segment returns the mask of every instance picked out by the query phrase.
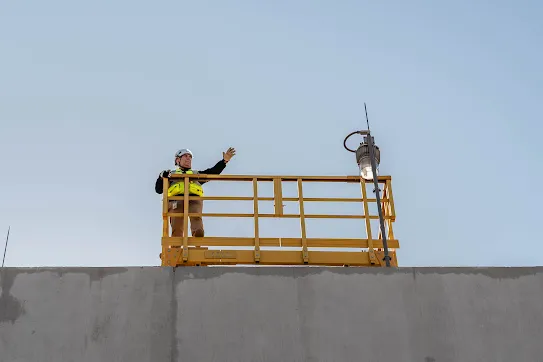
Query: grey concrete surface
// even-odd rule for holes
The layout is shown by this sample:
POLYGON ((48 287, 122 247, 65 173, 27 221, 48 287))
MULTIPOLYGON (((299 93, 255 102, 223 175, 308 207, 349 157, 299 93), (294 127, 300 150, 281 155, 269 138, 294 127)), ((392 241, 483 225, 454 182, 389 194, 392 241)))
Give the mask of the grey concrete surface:
POLYGON ((146 268, 6 268, 0 271, 0 362, 25 361, 131 361, 400 361, 431 362, 460 361, 543 361, 543 268, 405 268, 395 269, 339 268, 146 268))

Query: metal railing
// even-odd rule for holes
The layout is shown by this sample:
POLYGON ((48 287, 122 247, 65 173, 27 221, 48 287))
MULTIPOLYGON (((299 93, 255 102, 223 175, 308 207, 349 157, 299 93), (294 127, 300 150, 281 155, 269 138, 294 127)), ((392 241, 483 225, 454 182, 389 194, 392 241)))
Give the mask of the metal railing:
MULTIPOLYGON (((163 266, 200 266, 218 264, 307 265, 354 266, 385 266, 383 244, 380 231, 375 239, 372 230, 371 220, 378 220, 380 216, 370 214, 370 204, 376 206, 376 198, 369 198, 366 184, 373 185, 373 181, 366 181, 357 176, 267 176, 180 174, 163 179, 163 226, 161 262, 163 266), (254 237, 189 237, 189 218, 194 216, 217 217, 254 218, 254 237), (253 196, 178 196, 168 197, 167 192, 171 182, 184 182, 184 190, 188 190, 191 178, 201 181, 236 181, 251 182, 253 187, 253 196), (307 238, 306 219, 364 219, 365 231, 365 238, 307 238), (334 183, 359 183, 361 187, 361 198, 343 198, 333 197, 311 198, 303 196, 303 185, 307 182, 334 183), (260 237, 259 222, 260 218, 295 218, 300 220, 301 238, 278 238, 260 237), (189 213, 189 201, 197 199, 236 202, 234 201, 253 201, 253 213, 189 213), (310 202, 358 202, 362 204, 363 214, 306 214, 303 206, 310 202), (182 237, 171 237, 169 230, 171 216, 184 218, 182 237), (273 197, 258 197, 258 186, 260 182, 273 182, 273 197), (298 197, 283 197, 282 185, 286 182, 297 183, 298 197), (274 201, 274 213, 259 213, 259 201, 274 201), (299 212, 295 214, 283 213, 284 201, 298 202, 299 212), (183 201, 183 213, 169 212, 169 201, 183 201), (238 250, 239 247, 249 247, 251 250, 238 250), (346 251, 347 248, 357 248, 357 251, 346 251), (302 248, 299 250, 286 250, 292 247, 302 248), (273 250, 262 250, 263 246, 273 250)), ((381 201, 386 228, 389 252, 392 266, 398 266, 395 249, 399 247, 399 241, 394 238, 393 227, 395 212, 390 176, 379 176, 378 180, 382 197, 381 201)))

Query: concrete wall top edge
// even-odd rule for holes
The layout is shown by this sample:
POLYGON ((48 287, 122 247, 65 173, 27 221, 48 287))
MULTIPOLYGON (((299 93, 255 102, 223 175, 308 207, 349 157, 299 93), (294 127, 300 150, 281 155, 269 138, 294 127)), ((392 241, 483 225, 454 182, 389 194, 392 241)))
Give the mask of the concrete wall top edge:
POLYGON ((384 275, 411 274, 415 277, 419 275, 436 274, 443 275, 447 274, 466 275, 483 275, 491 278, 506 279, 539 274, 543 274, 543 266, 527 267, 404 267, 396 268, 340 267, 284 267, 264 266, 252 267, 232 266, 224 267, 220 266, 214 267, 180 267, 176 268, 151 266, 143 267, 20 267, 7 267, 0 270, 0 279, 12 279, 21 274, 31 274, 48 272, 61 276, 65 274, 88 274, 90 281, 98 281, 108 276, 136 271, 148 271, 174 273, 183 278, 204 279, 217 277, 226 274, 239 273, 249 275, 254 275, 292 277, 320 274, 325 272, 343 275, 369 274, 376 275, 384 275))

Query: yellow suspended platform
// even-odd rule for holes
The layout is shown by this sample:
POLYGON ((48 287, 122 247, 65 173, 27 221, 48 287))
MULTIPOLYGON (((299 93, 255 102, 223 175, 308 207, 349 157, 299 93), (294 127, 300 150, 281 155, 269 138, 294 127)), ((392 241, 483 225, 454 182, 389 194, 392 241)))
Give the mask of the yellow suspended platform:
MULTIPOLYGON (((384 246, 380 229, 376 238, 372 233, 371 220, 379 220, 379 215, 370 213, 370 208, 377 208, 376 198, 368 198, 374 185, 372 180, 368 181, 358 176, 269 176, 180 174, 164 179, 163 189, 168 191, 171 181, 177 182, 183 180, 186 191, 190 179, 219 182, 229 181, 252 182, 253 196, 244 197, 230 196, 187 196, 168 197, 166 191, 163 196, 163 227, 161 261, 161 266, 193 266, 246 264, 279 265, 361 266, 385 267, 384 246), (252 218, 254 222, 254 237, 189 237, 188 219, 193 216, 231 218, 252 218), (306 219, 361 219, 361 238, 307 238, 306 219), (355 198, 336 198, 332 197, 308 198, 303 196, 303 184, 312 182, 325 183, 360 183, 361 197, 355 198), (253 201, 253 213, 187 213, 189 201, 193 199, 224 201, 253 201), (259 222, 260 218, 294 218, 300 220, 301 237, 297 238, 278 238, 260 237, 259 232, 259 222), (309 202, 361 203, 363 214, 305 214, 304 205, 309 202), (170 237, 170 221, 170 217, 184 217, 184 237, 170 237), (258 197, 258 187, 260 182, 273 182, 273 197, 258 197), (282 186, 285 182, 297 183, 298 197, 283 197, 282 186), (168 213, 168 201, 184 202, 184 213, 168 213), (274 201, 274 213, 259 213, 259 201, 274 201), (283 202, 298 202, 298 213, 294 214, 283 213, 283 202)), ((381 203, 385 225, 387 243, 392 266, 398 266, 395 248, 399 248, 399 241, 394 237, 393 226, 396 217, 390 176, 379 176, 378 180, 381 193, 381 203)))

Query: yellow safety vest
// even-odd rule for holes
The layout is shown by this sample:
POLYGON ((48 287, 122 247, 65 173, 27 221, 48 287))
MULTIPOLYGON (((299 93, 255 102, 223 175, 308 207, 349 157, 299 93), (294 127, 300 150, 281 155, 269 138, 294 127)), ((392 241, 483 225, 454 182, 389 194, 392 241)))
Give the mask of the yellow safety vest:
MULTIPOLYGON (((168 192, 168 197, 179 195, 184 195, 184 180, 179 181, 174 183, 169 187, 168 192)), ((203 196, 203 190, 202 186, 198 181, 194 181, 191 179, 189 179, 189 194, 193 194, 199 196, 203 196)), ((174 174, 195 174, 198 172, 193 172, 192 170, 184 171, 180 169, 177 169, 171 173, 174 174)))

